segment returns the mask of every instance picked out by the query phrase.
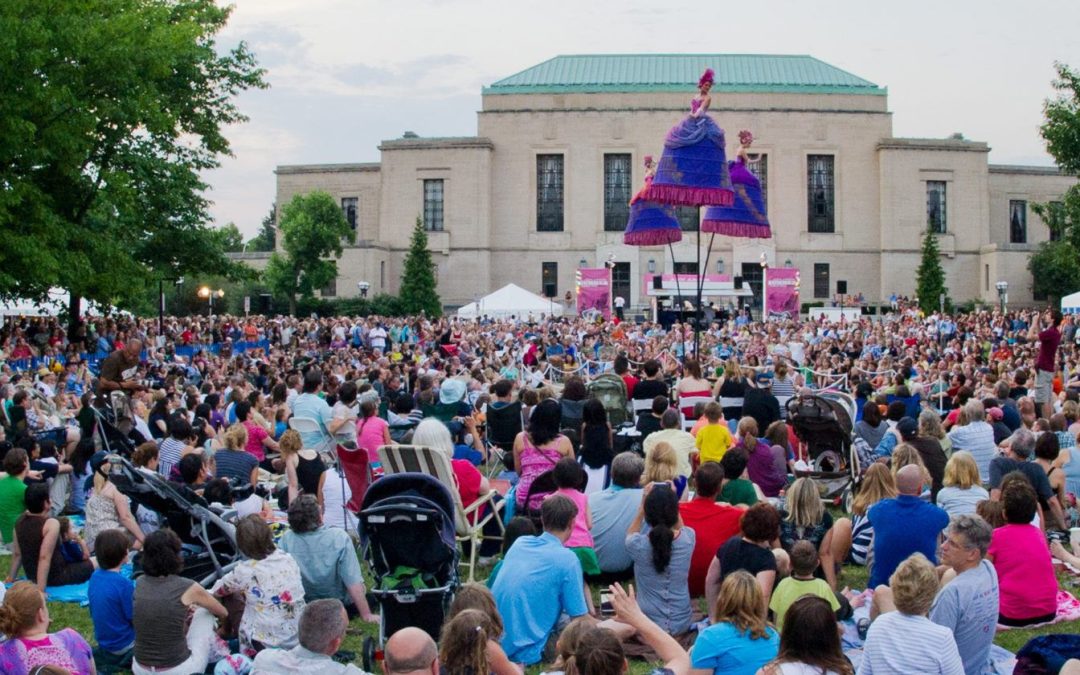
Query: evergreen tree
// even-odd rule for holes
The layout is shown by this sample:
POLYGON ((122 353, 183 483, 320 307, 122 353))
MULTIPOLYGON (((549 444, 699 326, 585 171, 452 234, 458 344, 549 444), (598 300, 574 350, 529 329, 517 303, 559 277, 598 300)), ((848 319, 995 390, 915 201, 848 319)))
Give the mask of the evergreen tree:
POLYGON ((940 307, 940 296, 945 294, 945 302, 946 308, 950 308, 951 303, 948 297, 945 282, 945 275, 940 260, 940 255, 936 236, 928 226, 922 242, 922 254, 921 261, 916 273, 916 289, 919 305, 924 313, 929 314, 937 311, 940 307))
POLYGON ((276 205, 272 205, 268 214, 262 221, 259 233, 248 242, 248 250, 260 252, 270 252, 274 251, 276 243, 276 205))
POLYGON ((441 312, 441 301, 436 290, 435 268, 430 252, 427 247, 428 242, 422 218, 418 216, 414 228, 409 249, 404 262, 404 269, 399 297, 402 311, 411 314, 419 314, 422 310, 429 316, 438 316, 441 312))

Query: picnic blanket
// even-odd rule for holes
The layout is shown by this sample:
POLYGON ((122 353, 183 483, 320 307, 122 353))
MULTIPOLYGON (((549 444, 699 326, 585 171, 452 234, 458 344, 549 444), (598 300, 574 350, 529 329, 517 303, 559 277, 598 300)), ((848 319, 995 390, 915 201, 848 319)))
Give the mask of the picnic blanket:
MULTIPOLYGON (((47 601, 56 602, 74 603, 84 607, 89 605, 88 595, 89 581, 79 584, 60 586, 46 586, 47 601)), ((128 579, 132 579, 132 565, 126 562, 120 569, 120 574, 128 579)), ((25 575, 18 580, 26 580, 25 575)), ((5 588, 10 588, 11 584, 7 584, 5 588)))
MULTIPOLYGON (((842 650, 857 672, 863 655, 863 640, 859 635, 857 624, 860 619, 869 620, 870 603, 869 598, 872 594, 864 593, 867 599, 865 604, 854 609, 853 617, 841 622, 843 630, 842 637, 842 650)), ((1016 665, 1016 655, 1003 648, 996 645, 991 646, 989 662, 980 675, 1011 675, 1016 665)))
MULTIPOLYGON (((1067 591, 1059 590, 1057 594, 1057 607, 1055 617, 1052 621, 1020 627, 1018 628, 1028 629, 1037 628, 1052 625, 1064 621, 1071 621, 1080 619, 1080 601, 1067 591)), ((998 624, 997 631, 1009 630, 1017 627, 998 624)))

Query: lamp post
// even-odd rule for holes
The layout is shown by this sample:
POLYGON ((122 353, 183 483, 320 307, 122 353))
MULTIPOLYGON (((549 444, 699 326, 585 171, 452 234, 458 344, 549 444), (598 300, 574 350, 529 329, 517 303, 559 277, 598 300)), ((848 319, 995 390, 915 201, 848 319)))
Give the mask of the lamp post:
POLYGON ((763 250, 761 254, 759 263, 762 269, 762 322, 767 321, 768 317, 767 298, 767 274, 769 265, 766 254, 763 250))
POLYGON ((1008 281, 998 281, 995 285, 998 293, 1000 311, 1004 316, 1006 309, 1008 285, 1008 281))
POLYGON ((360 295, 362 299, 367 297, 370 287, 370 283, 366 281, 358 281, 357 285, 360 295))
POLYGON ((220 298, 224 297, 224 290, 220 289, 214 290, 209 287, 204 285, 197 290, 198 297, 207 299, 208 303, 208 316, 213 316, 213 301, 215 297, 220 298))

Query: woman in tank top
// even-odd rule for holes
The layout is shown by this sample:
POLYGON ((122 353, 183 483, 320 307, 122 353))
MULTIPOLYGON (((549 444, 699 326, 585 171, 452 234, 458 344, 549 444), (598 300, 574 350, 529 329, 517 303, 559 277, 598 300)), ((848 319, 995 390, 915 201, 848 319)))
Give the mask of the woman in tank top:
POLYGON ((199 584, 178 574, 183 570, 180 539, 170 529, 156 530, 146 538, 141 559, 144 573, 136 582, 133 605, 133 622, 136 632, 132 670, 135 675, 186 675, 204 672, 209 663, 228 654, 228 648, 215 633, 215 616, 224 620, 229 616, 224 606, 199 584), (190 608, 196 609, 186 632, 185 625, 190 608))
POLYGON ((544 472, 553 469, 558 460, 564 457, 575 457, 573 447, 568 439, 559 433, 561 418, 560 404, 555 399, 547 399, 536 406, 530 416, 528 430, 519 433, 515 439, 513 449, 514 459, 519 475, 519 481, 516 487, 516 501, 519 508, 538 508, 544 495, 534 495, 528 504, 524 503, 534 480, 544 472))

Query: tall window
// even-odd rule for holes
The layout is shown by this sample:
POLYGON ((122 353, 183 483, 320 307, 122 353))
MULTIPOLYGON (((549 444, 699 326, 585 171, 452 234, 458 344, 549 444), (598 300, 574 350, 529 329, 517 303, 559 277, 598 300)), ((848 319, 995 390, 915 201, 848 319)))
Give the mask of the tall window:
POLYGON ((814 263, 814 298, 828 298, 830 295, 830 267, 828 263, 814 263))
POLYGON ((765 207, 768 208, 768 200, 767 196, 768 182, 768 171, 767 154, 758 154, 755 161, 748 162, 748 169, 760 182, 763 201, 765 207))
POLYGON ((698 272, 698 267, 696 262, 673 262, 673 273, 679 275, 696 275, 698 272))
POLYGON ((337 279, 335 278, 330 281, 320 292, 321 297, 336 297, 337 293, 337 279))
POLYGON ((834 168, 834 155, 807 155, 808 196, 808 232, 831 233, 835 231, 834 168))
POLYGON ((1010 224, 1010 243, 1027 243, 1027 203, 1023 200, 1010 200, 1009 204, 1010 224))
POLYGON ((564 230, 564 213, 563 209, 564 193, 564 157, 560 154, 537 155, 537 231, 546 232, 559 232, 564 230))
POLYGON ((740 270, 744 288, 749 287, 753 294, 753 298, 752 302, 754 307, 761 307, 762 303, 762 294, 763 269, 758 262, 745 262, 740 265, 740 270))
POLYGON ((1063 229, 1065 225, 1065 211, 1063 202, 1057 201, 1051 201, 1048 205, 1046 212, 1046 219, 1049 230, 1049 241, 1059 241, 1062 239, 1063 229))
POLYGON ((615 262, 612 269, 612 297, 622 297, 629 308, 631 298, 631 263, 627 262, 615 262))
POLYGON ((542 262, 542 288, 544 296, 550 298, 556 297, 558 292, 557 278, 558 274, 558 266, 556 262, 542 262))
POLYGON ((440 179, 428 179, 423 181, 424 197, 424 223, 426 231, 444 231, 444 181, 440 179))
POLYGON ((678 206, 675 209, 678 222, 682 231, 692 232, 697 230, 700 224, 700 208, 692 206, 678 206))
POLYGON ((386 261, 380 261, 380 289, 385 289, 386 283, 386 261))
POLYGON ((350 228, 353 232, 357 232, 358 218, 358 198, 354 197, 341 198, 341 207, 345 218, 350 228))
POLYGON ((604 231, 624 231, 629 218, 629 201, 631 197, 631 154, 604 154, 604 231))
POLYGON ((929 229, 934 233, 943 234, 947 231, 946 214, 946 181, 927 181, 926 194, 926 215, 929 229))

